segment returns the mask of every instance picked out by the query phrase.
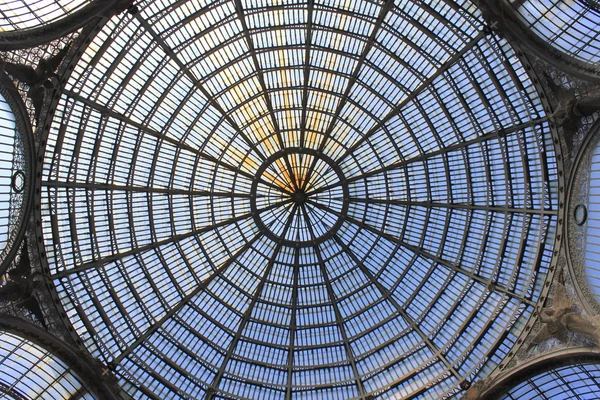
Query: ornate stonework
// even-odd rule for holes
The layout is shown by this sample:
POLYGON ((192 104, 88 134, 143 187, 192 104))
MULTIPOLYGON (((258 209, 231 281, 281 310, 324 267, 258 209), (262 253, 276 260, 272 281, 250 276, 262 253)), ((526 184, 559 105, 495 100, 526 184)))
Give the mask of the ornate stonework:
POLYGON ((585 273, 585 252, 587 224, 578 225, 575 221, 574 215, 577 205, 587 204, 590 187, 590 168, 594 151, 600 140, 600 125, 597 121, 591 131, 582 143, 582 148, 577 155, 569 184, 569 194, 568 198, 566 232, 567 236, 566 253, 568 264, 568 270, 574 281, 574 285, 577 295, 581 297, 588 312, 595 314, 600 314, 600 304, 586 282, 585 273))

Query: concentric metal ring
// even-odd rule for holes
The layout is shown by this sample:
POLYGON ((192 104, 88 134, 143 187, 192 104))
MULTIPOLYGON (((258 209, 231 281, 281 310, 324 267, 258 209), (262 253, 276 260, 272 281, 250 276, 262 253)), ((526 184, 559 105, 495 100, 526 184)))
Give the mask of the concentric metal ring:
POLYGON ((161 397, 294 398, 451 397, 506 359, 523 332, 544 291, 560 223, 560 159, 556 155, 544 108, 525 66, 505 40, 489 35, 473 4, 429 1, 398 4, 371 1, 276 4, 222 0, 207 4, 147 2, 134 17, 107 23, 75 67, 59 100, 42 156, 40 220, 51 278, 77 334, 94 355, 113 367, 127 391, 161 397), (306 218, 306 207, 331 215, 322 228, 320 214, 306 218), (306 173, 318 181, 312 189, 301 171, 318 171, 320 165, 327 174, 306 173))
POLYGON ((251 210, 256 225, 271 239, 290 247, 301 247, 317 245, 331 238, 339 229, 343 222, 342 216, 347 214, 349 193, 346 179, 342 170, 332 159, 321 152, 310 148, 286 148, 270 156, 259 168, 251 188, 251 210), (271 208, 274 199, 281 205, 275 209, 271 208), (310 233, 309 224, 315 232, 315 238, 310 233), (270 217, 267 224, 264 220, 267 213, 270 217), (314 168, 309 168, 312 162, 318 165, 314 168), (287 169, 287 165, 292 165, 292 170, 287 169), (279 193, 274 187, 280 187, 279 193), (263 182, 270 182, 269 187, 263 182), (290 217, 290 213, 296 214, 290 217), (260 212, 259 208, 265 211, 260 212))

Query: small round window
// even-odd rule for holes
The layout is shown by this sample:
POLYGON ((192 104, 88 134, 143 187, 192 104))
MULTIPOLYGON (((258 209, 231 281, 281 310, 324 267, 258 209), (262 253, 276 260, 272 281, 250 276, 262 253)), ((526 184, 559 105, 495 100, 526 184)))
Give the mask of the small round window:
POLYGON ((24 191, 26 182, 25 179, 25 174, 22 170, 18 170, 13 174, 11 184, 14 191, 15 192, 20 194, 24 191))
POLYGON ((584 225, 587 219, 587 207, 583 204, 579 204, 575 207, 574 212, 574 219, 576 224, 580 226, 584 225))

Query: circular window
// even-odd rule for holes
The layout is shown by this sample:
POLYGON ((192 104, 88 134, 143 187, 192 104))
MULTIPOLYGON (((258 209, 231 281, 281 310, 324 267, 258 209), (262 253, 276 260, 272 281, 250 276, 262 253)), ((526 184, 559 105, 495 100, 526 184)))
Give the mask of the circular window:
POLYGON ((25 174, 22 170, 18 170, 13 174, 12 178, 11 183, 13 190, 17 193, 22 193, 25 188, 25 174))
POLYGON ((587 208, 584 204, 579 204, 575 206, 574 213, 574 219, 576 224, 582 226, 580 225, 586 224, 585 223, 587 219, 587 208))

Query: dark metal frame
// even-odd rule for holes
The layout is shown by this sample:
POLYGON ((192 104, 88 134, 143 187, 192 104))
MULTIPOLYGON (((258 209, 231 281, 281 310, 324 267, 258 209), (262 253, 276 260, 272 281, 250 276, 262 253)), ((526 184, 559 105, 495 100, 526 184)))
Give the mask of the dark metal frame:
MULTIPOLYGON (((143 343, 181 310, 187 306, 193 308, 197 307, 191 301, 195 296, 208 288, 211 283, 218 277, 222 277, 236 260, 262 236, 267 234, 268 228, 259 228, 258 233, 236 252, 228 257, 210 276, 199 283, 194 290, 186 295, 160 319, 143 332, 129 345, 112 359, 111 366, 117 369, 121 361, 133 353, 134 349, 143 343)), ((147 21, 138 15, 136 19, 150 34, 156 42, 193 82, 195 87, 210 100, 211 105, 222 114, 222 120, 229 122, 260 159, 267 163, 267 159, 250 139, 246 137, 242 129, 231 119, 213 96, 208 93, 199 80, 192 73, 147 21)), ((130 251, 117 254, 97 259, 92 262, 85 263, 74 269, 56 273, 51 277, 63 281, 68 281, 68 276, 76 272, 98 269, 110 261, 120 261, 129 256, 138 257, 142 252, 155 249, 167 243, 175 243, 184 238, 191 237, 205 231, 199 230, 187 234, 177 235, 161 241, 155 239, 154 227, 150 227, 153 238, 152 243, 145 245, 140 245, 130 251)), ((483 277, 478 277, 476 273, 462 270, 458 265, 444 260, 441 256, 429 253, 420 246, 411 245, 407 248, 413 251, 416 257, 422 256, 436 262, 454 272, 465 274, 474 280, 489 287, 491 292, 499 292, 510 296, 534 308, 535 303, 517 294, 511 292, 511 290, 498 283, 483 277)), ((174 141, 163 133, 155 131, 145 123, 138 123, 127 117, 102 106, 73 92, 64 91, 64 94, 111 117, 135 127, 141 131, 158 139, 158 143, 174 141)), ((260 285, 257 289, 246 312, 242 316, 242 321, 234 335, 232 345, 228 348, 223 361, 211 385, 205 389, 215 392, 224 376, 227 363, 231 358, 244 328, 250 319, 250 312, 264 288, 265 279, 263 278, 260 285)), ((546 119, 542 117, 523 124, 518 124, 506 130, 494 131, 470 141, 451 146, 441 151, 422 156, 423 161, 435 155, 446 155, 455 150, 466 149, 468 144, 482 144, 493 138, 501 140, 512 130, 516 131, 543 123, 546 119)), ((488 32, 482 31, 476 38, 444 64, 433 77, 422 83, 402 104, 406 104, 446 71, 456 63, 460 61, 466 52, 477 46, 479 42, 488 32)), ((513 212, 528 214, 538 214, 559 217, 558 227, 561 223, 560 217, 562 210, 562 204, 559 210, 537 210, 519 209, 508 207, 484 207, 468 204, 462 204, 458 205, 446 204, 447 208, 452 209, 491 211, 508 213, 513 212)), ((319 265, 324 278, 327 289, 335 309, 335 314, 338 326, 343 330, 342 317, 335 300, 340 300, 332 292, 331 280, 325 267, 320 248, 311 243, 319 260, 319 265)), ((92 190, 108 190, 117 188, 107 184, 86 183, 82 187, 80 183, 61 182, 49 179, 39 183, 39 188, 48 187, 80 187, 92 190)), ((356 367, 356 362, 350 346, 347 332, 342 332, 343 342, 355 378, 353 383, 361 395, 365 395, 364 385, 356 367)), ((426 341, 426 345, 431 348, 436 357, 445 364, 452 375, 460 381, 469 378, 458 373, 456 369, 444 356, 443 349, 439 349, 436 345, 426 341)), ((225 161, 206 154, 203 150, 188 148, 205 159, 241 175, 252 175, 236 167, 230 165, 225 161)), ((345 217, 344 211, 340 217, 340 221, 346 221, 389 239, 390 236, 358 220, 345 217)), ((308 74, 305 74, 303 92, 303 108, 302 137, 306 134, 306 120, 308 84, 308 74)), ((152 193, 187 194, 199 193, 192 191, 180 192, 169 189, 139 190, 146 193, 149 202, 152 193)), ((295 264, 293 276, 294 284, 292 299, 292 304, 298 305, 298 273, 299 266, 295 264)), ((291 381, 292 371, 291 364, 293 360, 289 360, 287 371, 288 377, 285 392, 288 398, 292 396, 293 390, 291 381)), ((58 93, 50 107, 47 123, 43 128, 45 137, 47 136, 52 113, 57 103, 58 93)), ((354 83, 360 69, 365 61, 365 57, 368 50, 364 51, 350 82, 354 83)), ((380 124, 381 125, 397 115, 404 118, 401 113, 401 106, 397 106, 380 124)), ((381 284, 376 284, 378 276, 372 274, 368 275, 386 298, 390 298, 389 291, 383 290, 381 284)), ((282 245, 277 237, 278 244, 270 263, 265 272, 265 277, 273 266, 273 262, 282 245)), ((90 332, 94 331, 90 322, 85 319, 85 312, 78 309, 79 315, 90 332)), ((160 374, 152 372, 160 381, 174 393, 177 393, 177 388, 160 378, 160 374)), ((389 2, 382 10, 375 29, 379 28, 389 6, 389 2)), ((255 49, 246 26, 244 34, 245 39, 250 49, 255 49)), ((245 15, 238 2, 236 10, 239 20, 245 21, 245 15)), ((245 214, 222 222, 224 224, 233 221, 253 216, 245 214)), ((346 151, 342 157, 336 161, 342 160, 358 147, 357 145, 346 151)), ((356 257, 347 246, 342 246, 347 254, 356 261, 356 257)), ((263 78, 258 78, 265 93, 268 99, 268 92, 263 78)), ((445 206, 434 202, 429 202, 421 204, 428 207, 445 206)), ((337 233, 333 232, 330 238, 335 240, 339 245, 341 240, 337 233)), ((332 129, 328 129, 328 135, 323 138, 321 146, 322 148, 328 140, 332 129)), ((175 141, 171 144, 178 146, 179 150, 184 149, 186 145, 180 142, 175 141)), ((268 114, 270 118, 274 119, 275 110, 271 104, 268 114)), ((255 50, 250 52, 252 61, 256 65, 257 56, 255 50)), ((341 102, 345 103, 350 101, 347 89, 341 102)), ((394 238, 393 242, 399 245, 408 245, 404 241, 394 238)), ((447 220, 444 229, 444 236, 448 235, 449 225, 449 220, 447 220)), ((311 39, 312 21, 306 25, 311 39)), ((403 162, 386 169, 391 171, 400 167, 403 162)), ((480 336, 480 340, 491 327, 487 325, 480 336)), ((541 295, 541 301, 545 298, 548 288, 544 288, 541 295)), ((357 267, 363 271, 367 268, 362 263, 357 263, 357 267)), ((283 141, 280 130, 278 128, 279 143, 283 145, 283 141)), ((338 117, 341 110, 341 105, 334 115, 334 120, 338 117)), ((290 344, 296 343, 294 335, 290 335, 290 344)), ((304 67, 305 71, 311 70, 307 60, 304 67)), ((401 305, 396 304, 399 314, 403 314, 401 305)), ((308 45, 306 49, 306 54, 310 54, 312 46, 308 45)), ((313 242, 320 240, 312 231, 313 242)), ((373 42, 374 32, 370 36, 369 43, 373 42)), ((362 173, 360 177, 365 178, 370 173, 362 173)), ((539 253, 536 262, 539 268, 540 258, 539 253)), ((299 253, 296 248, 295 255, 297 262, 299 253)), ((40 156, 44 156, 44 150, 40 149, 40 156)), ((213 224, 211 228, 217 228, 220 224, 213 224)), ((103 319, 109 321, 108 316, 102 315, 103 319)), ((349 199, 347 204, 358 199, 349 199)), ((118 304, 119 308, 124 309, 123 304, 118 304)), ((212 196, 219 192, 211 191, 212 196)), ((417 326, 413 320, 410 325, 417 326)), ((375 134, 374 129, 368 136, 375 134)), ((289 221, 285 228, 289 230, 289 221)), ((38 232, 41 240, 41 228, 38 232)), ((524 250, 520 249, 521 258, 524 250)), ((308 14, 312 16, 312 8, 308 14)), ((499 339, 497 346, 503 341, 499 339)), ((153 172, 157 166, 153 165, 153 172)), ((123 185, 118 188, 123 190, 123 185)), ((132 184, 129 188, 135 188, 132 184)), ((220 193, 227 197, 226 193, 220 193)), ((56 225, 55 220, 51 224, 56 225)), ((469 320, 475 317, 471 315, 469 320)), ((421 337, 425 336, 421 331, 421 337)), ((462 238, 463 244, 466 239, 462 238)), ((369 332, 376 328, 372 327, 369 332)), ((253 177, 255 183, 257 178, 253 177)), ((130 196, 128 202, 132 201, 130 196)), ((550 273, 548 279, 553 275, 550 273)), ((254 383, 259 387, 259 383, 254 383)), ((558 185, 562 188, 562 184, 558 185)))
POLYGON ((72 14, 65 16, 45 25, 29 29, 14 31, 0 32, 0 51, 8 51, 38 46, 55 40, 88 25, 97 23, 100 19, 107 18, 124 10, 132 4, 134 0, 93 0, 87 5, 72 14))
POLYGON ((32 342, 48 351, 65 363, 77 377, 81 379, 83 384, 92 391, 95 398, 99 400, 114 400, 123 398, 121 389, 119 388, 111 374, 108 373, 99 362, 88 355, 70 346, 63 341, 50 334, 39 327, 34 325, 19 318, 3 314, 0 314, 0 331, 8 332, 18 336, 28 341, 32 342))
POLYGON ((0 73, 0 91, 8 103, 12 111, 15 118, 17 132, 20 136, 25 165, 25 171, 22 171, 25 179, 25 186, 23 190, 20 194, 22 197, 18 225, 7 243, 7 248, 1 250, 7 252, 0 265, 0 275, 4 274, 18 252, 29 223, 34 200, 35 174, 36 167, 35 152, 35 144, 31 125, 27 111, 24 103, 12 81, 2 70, 0 73))

